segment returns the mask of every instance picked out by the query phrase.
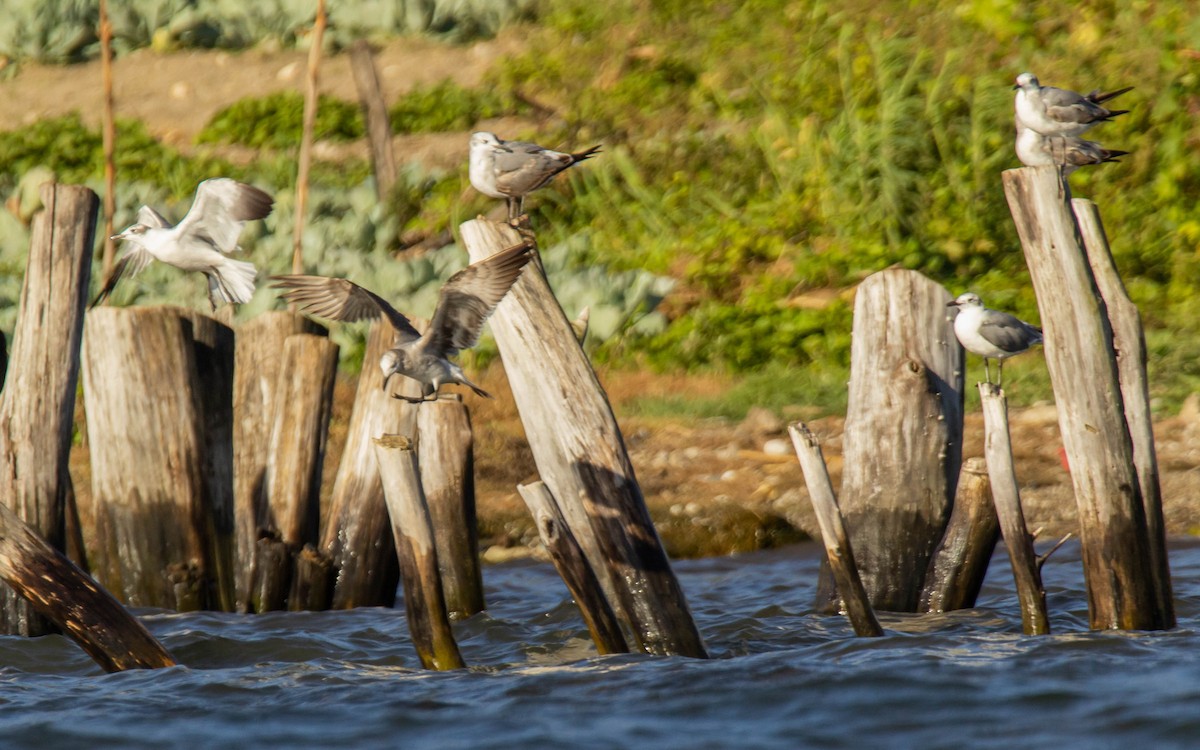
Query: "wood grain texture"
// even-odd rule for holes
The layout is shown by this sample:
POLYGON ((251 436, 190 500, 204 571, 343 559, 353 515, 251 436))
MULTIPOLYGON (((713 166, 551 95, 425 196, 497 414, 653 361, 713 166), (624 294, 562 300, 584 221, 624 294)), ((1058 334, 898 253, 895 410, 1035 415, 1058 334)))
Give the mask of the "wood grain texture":
POLYGON ((1154 591, 1154 566, 1151 561, 1143 496, 1137 476, 1107 312, 1088 262, 1069 203, 1070 195, 1053 167, 1029 167, 1003 172, 1004 189, 1024 251, 1039 305, 1047 367, 1055 393, 1060 430, 1069 462, 1078 510, 1091 626, 1096 629, 1160 629, 1170 621, 1154 591))
POLYGON ((978 456, 965 460, 961 469, 952 511, 945 533, 934 553, 922 593, 919 610, 938 613, 974 607, 1000 534, 999 524, 991 493, 986 461, 978 456))
MULTIPOLYGON (((916 272, 891 268, 868 277, 856 291, 848 407, 843 444, 844 467, 840 503, 866 590, 875 609, 916 612, 930 558, 941 538, 949 516, 961 462, 963 407, 963 354, 947 319, 946 304, 953 298, 944 288, 916 272)), ((825 573, 818 594, 819 604, 832 596, 832 579, 825 573)))
MULTIPOLYGON (((491 318, 491 325, 540 475, 562 507, 565 519, 600 581, 613 610, 631 633, 639 649, 651 653, 703 657, 707 655, 684 596, 652 522, 610 404, 567 319, 547 283, 539 259, 527 267, 491 318)), ((473 263, 522 241, 513 227, 481 218, 461 224, 462 238, 473 263)))
MULTIPOLYGON (((44 208, 33 221, 32 236, 0 408, 0 500, 54 547, 62 550, 65 543, 65 507, 72 490, 68 466, 80 361, 80 347, 90 273, 98 202, 95 193, 84 187, 48 184, 40 187, 44 208)), ((14 591, 3 589, 1 633, 37 636, 53 630, 14 591)))

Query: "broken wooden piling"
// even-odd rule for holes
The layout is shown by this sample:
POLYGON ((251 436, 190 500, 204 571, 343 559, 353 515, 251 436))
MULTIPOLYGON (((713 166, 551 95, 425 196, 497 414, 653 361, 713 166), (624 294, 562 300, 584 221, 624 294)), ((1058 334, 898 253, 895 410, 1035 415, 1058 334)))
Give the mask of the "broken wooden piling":
POLYGON ((999 524, 991 492, 986 463, 983 458, 975 457, 963 461, 952 511, 945 533, 933 555, 922 592, 919 610, 938 613, 974 607, 1000 534, 999 524))

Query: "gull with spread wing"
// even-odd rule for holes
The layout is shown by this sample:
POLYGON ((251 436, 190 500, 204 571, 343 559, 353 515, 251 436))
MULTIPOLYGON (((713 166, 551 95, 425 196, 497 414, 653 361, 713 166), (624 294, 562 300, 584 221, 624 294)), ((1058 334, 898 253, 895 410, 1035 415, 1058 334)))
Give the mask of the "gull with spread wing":
POLYGON ((1048 136, 1078 136, 1095 125, 1127 112, 1129 110, 1108 110, 1102 103, 1132 89, 1128 87, 1111 92, 1103 93, 1097 90, 1085 95, 1072 91, 1049 86, 1041 86, 1037 77, 1033 73, 1026 72, 1019 75, 1016 80, 1015 112, 1019 124, 1048 136))
POLYGON ((252 263, 235 260, 227 254, 239 249, 238 240, 245 221, 265 218, 272 210, 274 199, 262 190, 229 178, 214 178, 203 181, 198 185, 193 203, 185 217, 174 226, 150 206, 141 206, 136 222, 111 239, 127 241, 127 248, 91 305, 95 306, 109 295, 122 277, 136 275, 155 259, 183 270, 200 272, 207 276, 209 303, 215 312, 219 302, 242 303, 249 301, 255 290, 256 268, 252 263))
POLYGON ((435 311, 425 334, 419 333, 405 316, 376 294, 347 280, 305 275, 272 276, 273 288, 281 289, 283 297, 313 315, 339 321, 356 321, 383 314, 397 331, 394 347, 382 355, 379 364, 383 374, 383 387, 386 392, 391 376, 400 374, 423 384, 423 398, 415 399, 393 394, 397 398, 418 403, 436 399, 440 386, 451 382, 465 385, 481 396, 490 398, 489 394, 468 380, 460 366, 449 359, 459 352, 476 345, 485 322, 518 278, 524 267, 533 258, 530 244, 523 242, 470 265, 454 274, 441 289, 435 311))
POLYGON ((946 305, 958 309, 953 326, 957 338, 965 350, 984 357, 986 380, 990 383, 989 359, 997 359, 999 370, 997 386, 1001 385, 1003 361, 1007 358, 1024 352, 1043 341, 1042 331, 1010 314, 986 308, 977 294, 968 291, 946 305))
POLYGON ((469 155, 469 176, 472 186, 484 195, 507 201, 509 222, 514 222, 522 215, 524 197, 535 190, 544 186, 556 175, 574 165, 595 155, 602 147, 596 146, 578 153, 557 152, 528 142, 502 140, 491 132, 477 132, 471 135, 469 155))

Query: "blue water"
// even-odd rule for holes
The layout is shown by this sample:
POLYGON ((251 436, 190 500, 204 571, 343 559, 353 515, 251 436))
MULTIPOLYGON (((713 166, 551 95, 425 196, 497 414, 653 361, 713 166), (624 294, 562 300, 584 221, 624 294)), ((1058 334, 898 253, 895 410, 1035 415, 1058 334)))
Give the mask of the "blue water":
POLYGON ((72 642, 61 637, 0 639, 0 747, 79 748, 403 747, 408 748, 962 748, 1152 748, 1200 746, 1200 542, 1174 541, 1171 558, 1181 627, 1164 633, 1089 633, 1077 545, 1057 551, 1044 570, 1054 636, 1023 637, 1004 551, 996 556, 978 608, 947 615, 882 615, 886 638, 857 639, 843 619, 811 612, 819 552, 809 543, 766 553, 675 563, 713 660, 634 656, 597 657, 564 587, 548 564, 521 561, 484 569, 490 611, 454 625, 469 670, 436 674, 419 669, 401 609, 259 615, 138 613, 184 667, 104 675, 72 642))

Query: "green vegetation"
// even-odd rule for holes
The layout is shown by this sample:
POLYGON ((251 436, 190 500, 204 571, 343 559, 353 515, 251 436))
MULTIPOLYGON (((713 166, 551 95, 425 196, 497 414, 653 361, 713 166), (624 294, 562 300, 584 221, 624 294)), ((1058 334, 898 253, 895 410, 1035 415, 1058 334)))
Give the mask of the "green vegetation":
MULTIPOLYGON (((228 143, 260 148, 296 148, 301 141, 304 101, 303 94, 293 91, 281 91, 262 97, 245 98, 219 111, 197 136, 198 143, 228 143)), ((314 127, 314 137, 318 140, 351 141, 363 137, 364 128, 359 108, 352 104, 323 94, 318 96, 317 112, 314 127)))
POLYGON ((401 97, 389 110, 391 126, 394 133, 416 133, 467 130, 480 120, 520 113, 524 108, 514 99, 505 97, 491 89, 478 90, 466 89, 448 80, 432 86, 416 89, 401 97))

